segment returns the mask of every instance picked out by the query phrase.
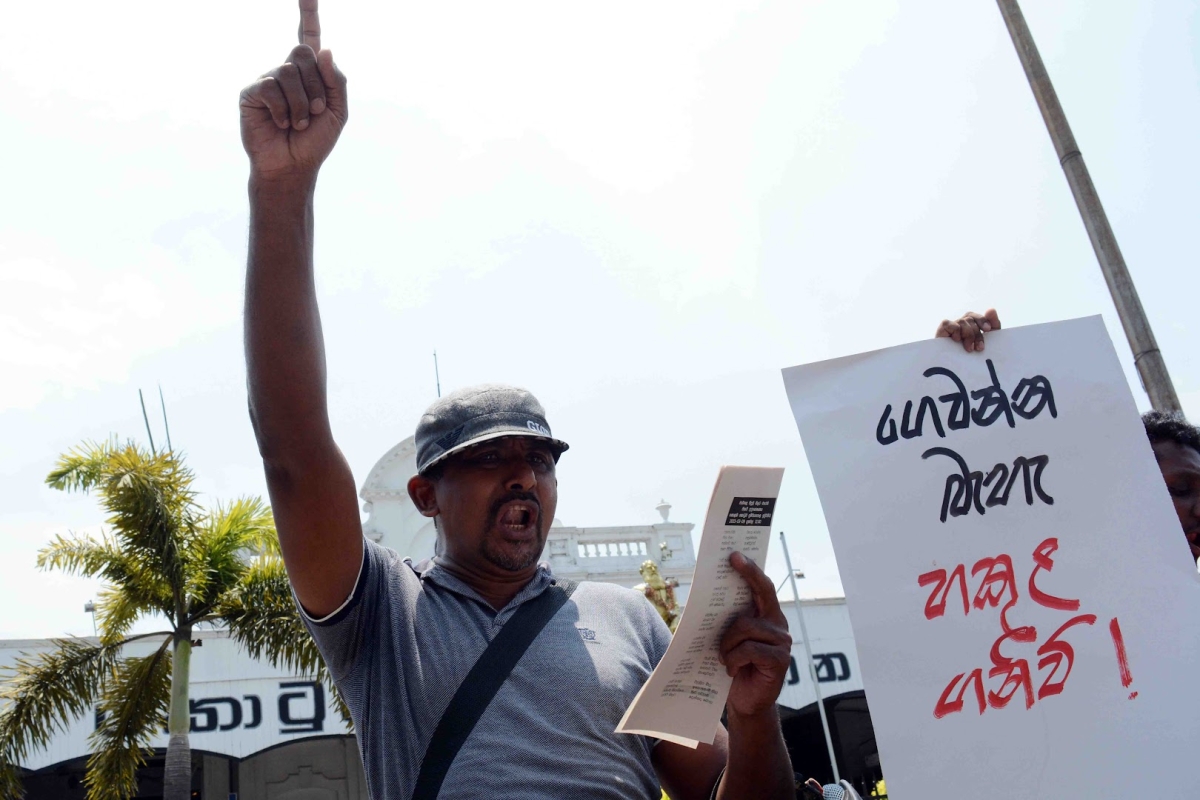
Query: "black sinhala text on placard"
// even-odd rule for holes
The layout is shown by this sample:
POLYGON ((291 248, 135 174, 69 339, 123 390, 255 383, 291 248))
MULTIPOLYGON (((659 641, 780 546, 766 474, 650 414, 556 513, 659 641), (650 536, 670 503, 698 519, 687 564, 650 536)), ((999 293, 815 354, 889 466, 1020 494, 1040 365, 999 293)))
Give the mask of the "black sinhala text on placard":
POLYGON ((1033 505, 1035 496, 1047 505, 1054 505, 1054 499, 1042 487, 1043 472, 1049 461, 1049 456, 1044 454, 1032 457, 1018 457, 1013 461, 1011 469, 1005 463, 998 463, 986 475, 981 471, 972 471, 962 456, 949 448, 935 447, 927 450, 922 454, 922 459, 928 459, 932 456, 944 456, 953 460, 958 467, 958 471, 950 474, 946 479, 939 520, 944 523, 948 516, 955 517, 969 514, 973 508, 981 515, 990 507, 1007 505, 1012 490, 1018 479, 1022 477, 1026 505, 1033 505))
POLYGON ((945 367, 932 367, 921 373, 928 378, 939 376, 946 378, 954 384, 954 391, 938 396, 937 400, 946 405, 945 425, 933 397, 924 395, 917 403, 914 417, 914 402, 910 400, 905 403, 899 428, 892 416, 893 406, 888 404, 880 417, 876 432, 876 440, 882 445, 888 445, 901 438, 910 439, 923 436, 926 418, 939 437, 946 438, 946 429, 957 430, 968 428, 972 423, 984 428, 1003 418, 1010 427, 1015 427, 1015 415, 1027 419, 1033 419, 1045 409, 1056 419, 1057 413, 1051 384, 1045 376, 1038 375, 1020 380, 1010 395, 1006 394, 1002 387, 992 360, 987 358, 986 364, 992 384, 970 392, 955 373, 945 367), (971 407, 971 400, 979 401, 975 407, 971 407))

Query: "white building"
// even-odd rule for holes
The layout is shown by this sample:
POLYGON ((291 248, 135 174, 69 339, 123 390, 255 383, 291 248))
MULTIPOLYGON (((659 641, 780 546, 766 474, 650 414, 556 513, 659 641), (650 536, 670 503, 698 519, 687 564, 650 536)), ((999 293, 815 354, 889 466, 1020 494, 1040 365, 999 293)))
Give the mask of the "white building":
MULTIPOLYGON (((320 685, 248 658, 222 631, 198 633, 202 646, 192 656, 191 705, 196 797, 203 800, 368 800, 356 744, 320 685)), ((685 604, 695 563, 692 524, 669 521, 670 506, 664 502, 656 509, 662 520, 639 526, 580 528, 554 521, 543 556, 557 574, 577 580, 604 580, 631 587, 642 581, 638 569, 648 558, 656 561, 664 577, 678 579, 677 598, 685 604)), ((874 736, 865 737, 856 718, 865 716, 858 661, 843 599, 805 601, 804 611, 822 696, 846 699, 848 713, 833 716, 833 724, 847 728, 839 761, 849 759, 870 764, 874 736)), ((432 521, 420 515, 409 500, 406 485, 415 470, 415 453, 411 437, 389 450, 371 470, 361 490, 367 537, 418 560, 434 555, 436 535, 432 521)), ((89 716, 78 720, 26 763, 28 800, 84 798, 81 782, 94 720, 89 716)), ((792 669, 779 699, 786 734, 791 725, 806 751, 813 749, 816 695, 804 664, 803 649, 796 635, 792 669)), ((11 666, 20 653, 45 649, 47 641, 0 641, 0 668, 11 666)), ((147 800, 161 795, 161 756, 142 771, 138 797, 147 800)), ((130 644, 130 655, 140 655, 154 646, 152 642, 130 644)), ((822 768, 796 763, 797 769, 820 774, 822 768)), ((794 604, 784 603, 795 633, 794 604)), ((816 753, 826 762, 823 743, 817 742, 816 753)), ((153 745, 165 749, 167 736, 162 735, 153 745)))

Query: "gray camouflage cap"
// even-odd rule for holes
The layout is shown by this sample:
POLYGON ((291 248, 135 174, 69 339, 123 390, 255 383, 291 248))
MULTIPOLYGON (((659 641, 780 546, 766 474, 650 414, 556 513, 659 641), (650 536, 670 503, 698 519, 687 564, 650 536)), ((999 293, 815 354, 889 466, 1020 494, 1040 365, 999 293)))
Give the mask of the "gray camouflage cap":
POLYGON ((553 437, 545 417, 544 409, 532 393, 520 388, 496 384, 485 384, 455 391, 435 401, 423 414, 414 436, 417 470, 420 474, 453 453, 473 444, 506 436, 532 436, 547 441, 554 451, 555 459, 568 449, 567 443, 553 437))

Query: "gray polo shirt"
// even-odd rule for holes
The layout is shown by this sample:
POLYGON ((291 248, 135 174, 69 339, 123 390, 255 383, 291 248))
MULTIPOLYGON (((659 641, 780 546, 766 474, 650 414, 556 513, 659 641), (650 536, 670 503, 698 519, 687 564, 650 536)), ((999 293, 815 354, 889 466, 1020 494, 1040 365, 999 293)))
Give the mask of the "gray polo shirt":
MULTIPOLYGON (((660 798, 660 789, 650 758, 653 739, 612 732, 670 643, 670 633, 650 603, 634 591, 611 584, 586 582, 580 585, 534 641, 480 719, 447 774, 440 797, 477 800, 481 798, 660 798)), ((429 738, 456 689, 485 648, 521 604, 541 594, 554 580, 547 566, 499 613, 471 588, 429 560, 417 565, 386 548, 365 540, 364 562, 354 591, 342 608, 322 620, 306 621, 353 716, 372 800, 409 800, 429 738)))

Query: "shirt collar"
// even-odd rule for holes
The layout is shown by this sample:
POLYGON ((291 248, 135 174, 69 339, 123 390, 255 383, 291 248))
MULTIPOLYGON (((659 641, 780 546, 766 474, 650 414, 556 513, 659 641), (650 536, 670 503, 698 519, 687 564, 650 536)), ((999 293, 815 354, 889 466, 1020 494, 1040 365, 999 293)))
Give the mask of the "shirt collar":
MULTIPOLYGON (((434 559, 425 559, 415 564, 409 558, 404 559, 424 583, 431 584, 481 603, 490 609, 491 605, 471 586, 456 576, 434 559)), ((540 562, 534 575, 530 580, 501 611, 508 611, 516 608, 525 602, 538 596, 555 582, 548 562, 540 562)))

